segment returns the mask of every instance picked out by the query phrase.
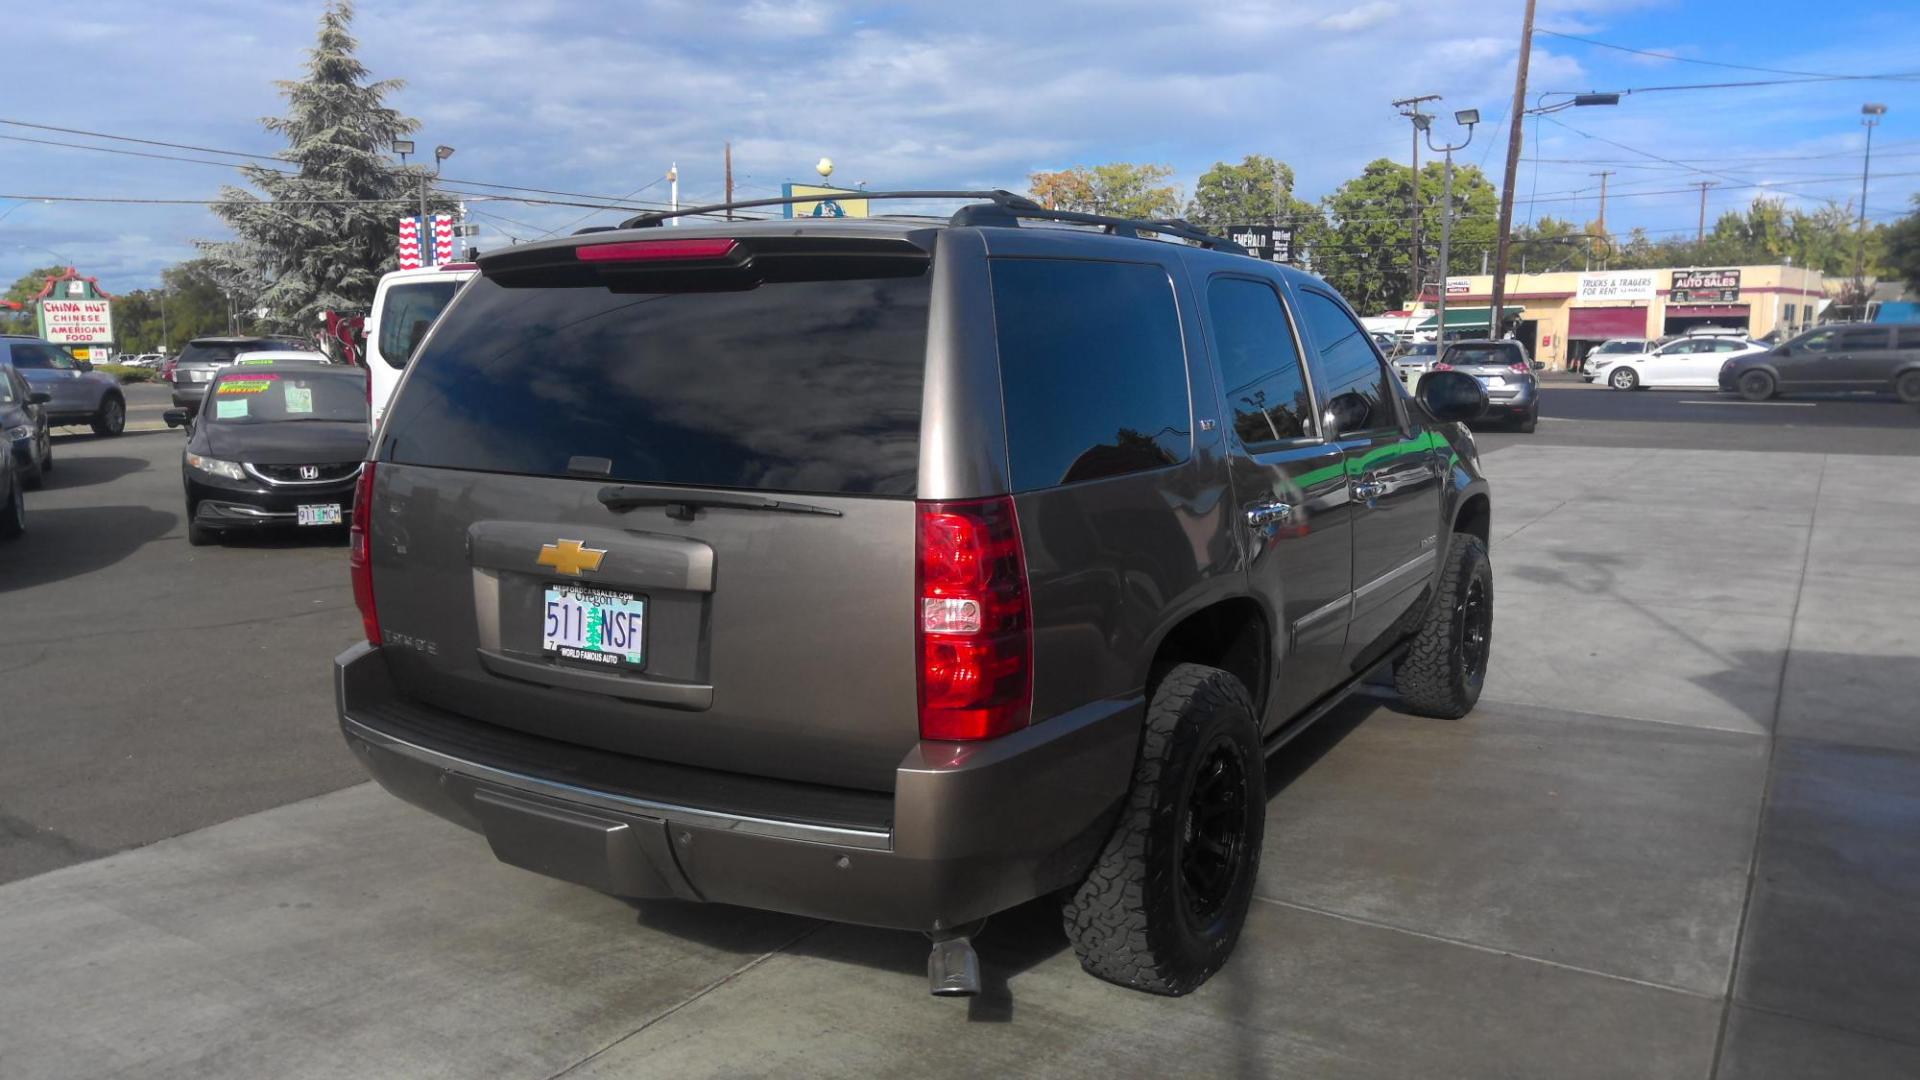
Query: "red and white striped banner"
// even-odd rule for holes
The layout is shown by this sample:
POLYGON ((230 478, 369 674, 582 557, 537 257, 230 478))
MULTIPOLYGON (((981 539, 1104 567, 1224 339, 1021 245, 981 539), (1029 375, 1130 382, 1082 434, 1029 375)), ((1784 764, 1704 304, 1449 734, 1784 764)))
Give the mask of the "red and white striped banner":
POLYGON ((423 266, 421 239, 419 233, 420 221, 418 217, 411 216, 399 218, 398 247, 398 268, 402 270, 418 269, 423 266))
POLYGON ((433 215, 433 261, 437 265, 454 262, 454 219, 452 214, 441 213, 433 215))

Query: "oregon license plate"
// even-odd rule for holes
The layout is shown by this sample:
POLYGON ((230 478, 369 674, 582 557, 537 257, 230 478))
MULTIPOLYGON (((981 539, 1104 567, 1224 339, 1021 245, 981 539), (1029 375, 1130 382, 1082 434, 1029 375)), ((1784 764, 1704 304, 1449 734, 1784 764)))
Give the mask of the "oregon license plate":
POLYGON ((342 506, 337 504, 320 504, 298 505, 297 510, 297 524, 301 526, 325 526, 342 524, 342 506))
POLYGON ((196 383, 201 383, 208 382, 212 379, 214 372, 206 370, 189 370, 187 373, 188 381, 196 383))
POLYGON ((1479 376, 1480 380, 1485 387, 1505 387, 1505 379, 1500 376, 1479 376))
POLYGON ((544 593, 542 648, 547 654, 610 666, 640 667, 645 664, 645 599, 629 594, 572 586, 548 586, 544 593))

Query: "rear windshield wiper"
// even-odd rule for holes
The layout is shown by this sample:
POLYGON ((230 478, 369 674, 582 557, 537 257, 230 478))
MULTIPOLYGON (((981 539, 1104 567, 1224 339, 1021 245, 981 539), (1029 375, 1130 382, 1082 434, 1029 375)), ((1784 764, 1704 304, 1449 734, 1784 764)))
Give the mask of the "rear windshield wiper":
POLYGON ((812 504, 752 496, 709 494, 661 494, 655 491, 622 486, 602 487, 597 494, 599 501, 611 511, 623 512, 638 508, 659 506, 666 507, 670 518, 691 522, 699 508, 720 508, 817 515, 837 517, 844 516, 841 510, 812 504))

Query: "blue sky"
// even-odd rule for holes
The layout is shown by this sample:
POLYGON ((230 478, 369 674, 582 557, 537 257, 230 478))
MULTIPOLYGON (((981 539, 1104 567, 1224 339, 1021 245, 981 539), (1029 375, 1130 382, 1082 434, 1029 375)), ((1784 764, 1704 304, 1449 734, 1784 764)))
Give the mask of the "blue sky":
MULTIPOLYGON (((722 142, 732 139, 739 197, 775 194, 783 179, 805 180, 822 154, 837 161, 835 180, 882 187, 1023 186, 1030 171, 1122 159, 1169 163, 1185 188, 1214 161, 1270 152, 1296 168, 1300 196, 1318 199, 1375 157, 1406 158, 1410 134, 1390 99, 1439 92, 1443 111, 1476 106, 1486 121, 1459 160, 1500 167, 1522 5, 1516 0, 1289 2, 1118 0, 1053 3, 885 4, 830 0, 623 0, 360 0, 355 30, 374 75, 408 80, 392 104, 423 121, 419 144, 456 146, 447 177, 620 196, 657 180, 677 160, 685 202, 719 197, 722 142)), ((1592 218, 1600 169, 1612 169, 1609 225, 1668 235, 1694 227, 1698 196, 1673 190, 1710 179, 1709 214, 1747 203, 1771 181, 1798 206, 1857 199, 1862 101, 1885 102, 1868 212, 1882 221, 1901 214, 1920 185, 1920 82, 1834 82, 1629 96, 1620 107, 1569 110, 1528 131, 1518 213, 1592 218)), ((298 77, 320 7, 318 0, 97 0, 85 6, 27 8, 8 19, 14 46, 0 75, 1 118, 257 153, 280 149, 257 120, 282 109, 273 80, 298 77)), ((1877 0, 1833 10, 1781 2, 1543 2, 1539 26, 1688 58, 1821 73, 1920 71, 1920 18, 1909 1, 1877 0)), ((199 206, 0 202, 0 282, 61 256, 117 291, 155 284, 159 270, 224 232, 199 206)), ((206 200, 236 175, 223 167, 121 156, 0 139, 0 194, 206 200)), ((1536 39, 1532 85, 1536 91, 1634 88, 1784 77, 1660 60, 1545 36, 1536 39)), ((562 207, 473 201, 482 247, 619 216, 562 207)), ((3 125, 0 135, 143 148, 3 125)), ((634 198, 666 199, 663 181, 634 198)))

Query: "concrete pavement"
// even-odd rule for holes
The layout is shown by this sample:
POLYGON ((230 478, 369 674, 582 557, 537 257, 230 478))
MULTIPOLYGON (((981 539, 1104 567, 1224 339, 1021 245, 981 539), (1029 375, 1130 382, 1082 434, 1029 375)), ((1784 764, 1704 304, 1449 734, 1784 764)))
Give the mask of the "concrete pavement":
MULTIPOLYGON (((1920 737, 1908 687, 1917 662, 1910 543, 1920 512, 1912 458, 1537 445, 1492 451, 1497 616, 1492 669, 1482 707, 1458 723, 1407 718, 1386 698, 1358 699, 1275 758, 1260 895, 1233 963, 1198 993, 1177 1001, 1132 994, 1083 976, 1044 904, 1002 915, 981 942, 990 992, 969 1003, 926 998, 921 938, 725 908, 624 904, 496 864, 482 841, 362 784, 0 887, 0 1051, 7 1076, 608 1077, 917 1075, 1909 1077, 1920 1073, 1920 737)), ((330 734, 331 719, 310 705, 301 736, 330 734)))

